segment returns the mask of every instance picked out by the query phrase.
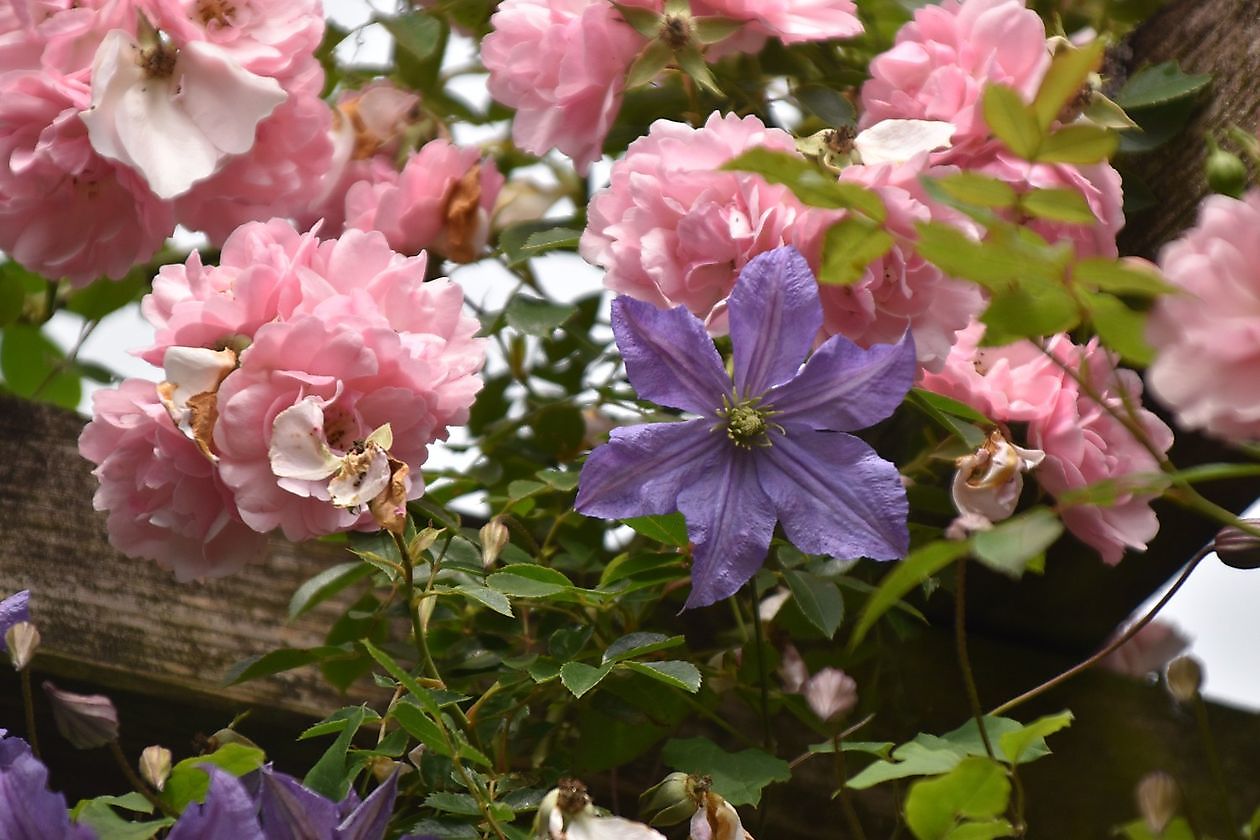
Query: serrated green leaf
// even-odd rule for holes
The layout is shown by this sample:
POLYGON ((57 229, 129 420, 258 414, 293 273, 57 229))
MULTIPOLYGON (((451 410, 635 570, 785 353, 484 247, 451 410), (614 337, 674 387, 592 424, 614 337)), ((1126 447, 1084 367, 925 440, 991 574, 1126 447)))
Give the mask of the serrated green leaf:
POLYGON ((887 254, 896 241, 882 226, 863 216, 851 215, 830 226, 825 232, 821 265, 817 280, 823 285, 850 285, 859 281, 871 263, 887 254))
POLYGON ((682 635, 668 636, 664 634, 648 632, 636 632, 622 636, 609 645, 602 655, 602 664, 612 663, 683 645, 685 641, 682 635))
POLYGON ((848 647, 852 650, 859 644, 875 621, 914 588, 945 568, 969 550, 967 543, 950 541, 936 541, 918 549, 896 564, 892 571, 885 575, 862 609, 848 647))
POLYGON ((985 88, 982 98, 982 110, 987 124, 995 136, 999 139, 1016 155, 1026 160, 1032 160, 1042 142, 1042 133, 1035 114, 1016 91, 1003 85, 991 84, 985 88))
POLYGON ((509 565, 501 571, 487 577, 486 582, 489 587, 506 595, 514 597, 543 598, 573 588, 573 584, 562 573, 546 567, 523 563, 509 565))
POLYGON ((1003 733, 997 740, 999 749, 1010 764, 1021 764, 1026 752, 1040 741, 1044 743, 1044 738, 1069 726, 1075 717, 1070 711, 1066 711, 1042 717, 1014 731, 1003 733))
POLYGON ((1033 111, 1042 130, 1048 129, 1067 105, 1080 94, 1091 73, 1099 68, 1105 46, 1105 39, 1097 38, 1082 47, 1064 45, 1057 49, 1032 104, 1033 111))
POLYGON ((293 595, 288 606, 288 618, 292 620, 361 579, 371 574, 373 567, 361 562, 347 562, 330 567, 304 582, 293 595))
POLYGON ((835 583, 802 571, 788 570, 783 573, 797 607, 808 621, 829 639, 833 637, 844 618, 844 601, 835 583))
POLYGON ((1046 163, 1089 164, 1107 161, 1116 151, 1119 144, 1119 137, 1115 132, 1097 126, 1085 124, 1073 124, 1049 135, 1043 139, 1035 157, 1036 161, 1046 163))
POLYGON ((1073 329, 1080 321, 1080 312, 1076 301, 1063 286, 1054 283, 1036 282, 1027 277, 1021 286, 992 292, 989 305, 980 319, 987 327, 981 343, 985 346, 1000 346, 1021 339, 1051 335, 1073 329))
POLYGON ((471 584, 460 584, 453 590, 469 599, 477 602, 504 616, 513 617, 513 613, 510 602, 504 594, 488 587, 471 584))
POLYGON ((543 337, 548 336, 576 312, 576 307, 551 302, 523 294, 517 294, 508 304, 505 310, 505 317, 508 324, 515 329, 525 334, 543 337))
POLYGON ((357 713, 353 712, 349 715, 345 726, 334 741, 317 762, 313 765, 304 778, 302 784, 309 789, 336 802, 343 800, 348 793, 353 776, 357 773, 357 768, 348 765, 348 753, 353 737, 362 724, 365 716, 365 710, 360 706, 357 713))
POLYGON ((679 512, 675 514, 646 516, 622 520, 622 524, 627 525, 638 533, 664 544, 679 547, 685 547, 689 543, 684 517, 679 512))
POLYGON ((1140 109, 1163 104, 1195 94, 1212 80, 1209 74, 1187 74, 1181 71, 1176 62, 1170 61, 1144 68, 1132 75, 1114 98, 1116 103, 1126 110, 1140 109))
POLYGON ((389 714, 409 734, 438 754, 449 757, 451 753, 450 744, 444 730, 417 706, 409 702, 404 701, 395 704, 389 714))
POLYGON ((449 792, 435 792, 427 795, 424 801, 425 806, 441 811, 468 816, 477 816, 481 814, 481 809, 472 795, 449 792))
POLYGON ((726 752, 705 737, 686 738, 667 741, 662 751, 662 761, 673 769, 696 775, 708 775, 712 780, 713 789, 733 805, 757 805, 765 787, 774 782, 782 782, 791 780, 791 769, 787 762, 754 747, 735 753, 726 752))
POLYGON ((1083 196, 1077 190, 1054 188, 1032 189, 1020 197, 1020 208, 1027 214, 1034 217, 1075 224, 1093 225, 1100 223, 1083 196))
POLYGON ((986 820, 996 817, 1004 811, 1009 801, 1011 785, 1005 768, 990 759, 981 757, 971 757, 962 761, 952 770, 939 778, 919 781, 911 786, 906 799, 905 814, 907 824, 918 840, 944 840, 956 826, 959 819, 986 820))
POLYGON ((576 698, 580 698, 592 689, 611 672, 613 665, 608 663, 598 667, 579 662, 567 662, 562 665, 559 672, 561 682, 576 698))
POLYGON ((422 709, 432 717, 437 717, 440 713, 440 708, 432 692, 423 687, 390 656, 367 639, 361 639, 360 643, 373 659, 385 669, 388 674, 400 683, 419 704, 422 709))
POLYGON ((244 775, 261 767, 267 757, 261 749, 238 743, 228 743, 208 755, 197 756, 182 760, 173 767, 160 796, 163 801, 176 813, 182 812, 191 801, 203 802, 209 787, 209 777, 201 765, 211 764, 237 777, 244 775))
POLYGON ((423 62, 434 55, 441 43, 443 27, 439 20, 421 11, 413 11, 399 16, 379 16, 374 19, 389 32, 397 45, 408 52, 413 59, 423 62))
POLYGON ((678 660, 645 662, 629 660, 621 662, 620 666, 639 673, 666 684, 694 694, 699 690, 702 680, 700 672, 692 663, 678 660))
POLYGON ((551 251, 560 250, 574 251, 578 246, 582 231, 564 227, 556 227, 548 230, 538 231, 529 234, 519 252, 526 257, 537 256, 551 251))
POLYGON ((989 568, 1016 579, 1022 576, 1030 561, 1044 553, 1058 538, 1063 532, 1062 521, 1047 507, 1036 507, 998 524, 990 530, 977 532, 972 538, 972 550, 976 559, 989 568))

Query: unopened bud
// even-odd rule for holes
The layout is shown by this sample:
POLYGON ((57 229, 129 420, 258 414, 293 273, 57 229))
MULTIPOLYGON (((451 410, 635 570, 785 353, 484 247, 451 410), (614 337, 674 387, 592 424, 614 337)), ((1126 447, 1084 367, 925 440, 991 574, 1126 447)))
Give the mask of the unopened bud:
POLYGON ((857 698, 856 682, 841 670, 827 667, 816 673, 804 683, 803 693, 809 706, 820 719, 826 722, 846 714, 856 706, 857 698))
POLYGON ((369 770, 378 783, 385 783, 398 769, 409 770, 412 768, 406 767, 399 762, 384 756, 373 756, 368 761, 367 765, 369 770))
POLYGON ((18 671, 24 670, 30 663, 40 643, 41 638, 38 629, 31 623, 27 621, 21 621, 10 627, 3 636, 13 667, 18 671))
POLYGON ((1178 702, 1184 704, 1192 701, 1198 696, 1203 678, 1202 667, 1197 660, 1189 656, 1182 656, 1172 661, 1168 666, 1166 673, 1166 680, 1169 691, 1178 702))
POLYGON ((52 682, 44 681, 43 687, 50 700, 57 730, 74 746, 80 749, 88 749, 103 746, 117 740, 119 726, 117 713, 111 700, 103 695, 86 695, 60 690, 52 682))
POLYGON ((170 750, 159 745, 151 745, 142 751, 139 761, 139 767, 142 778, 159 791, 163 790, 165 783, 171 772, 172 764, 172 754, 170 750))
POLYGON ((681 772, 673 772, 666 776, 661 782, 645 791, 640 797, 639 813, 651 825, 666 826, 676 824, 690 818, 698 806, 693 781, 688 774, 681 772))
POLYGON ((480 529, 479 534, 482 551, 483 566, 487 569, 493 567, 500 553, 509 541, 509 533, 501 517, 496 516, 491 519, 480 529))
POLYGON ((1214 192, 1237 198, 1246 190, 1248 179, 1247 167, 1238 156, 1219 147, 1213 139, 1208 137, 1209 152, 1205 165, 1207 181, 1210 187, 1214 192))
MULTIPOLYGON (((1237 526, 1231 525, 1221 529, 1214 540, 1214 548, 1221 562, 1233 568, 1242 569, 1253 569, 1260 568, 1260 537, 1237 526)), ((1260 530, 1260 519, 1242 519, 1243 524, 1260 530)))
POLYGON ((1136 795, 1138 810, 1148 830, 1155 836, 1160 836, 1176 814, 1180 805, 1180 792, 1176 781, 1167 773, 1159 771, 1146 775, 1139 783, 1136 790, 1136 795))
POLYGON ((413 766, 420 769, 423 758, 427 751, 427 746, 421 743, 407 753, 407 757, 413 766))

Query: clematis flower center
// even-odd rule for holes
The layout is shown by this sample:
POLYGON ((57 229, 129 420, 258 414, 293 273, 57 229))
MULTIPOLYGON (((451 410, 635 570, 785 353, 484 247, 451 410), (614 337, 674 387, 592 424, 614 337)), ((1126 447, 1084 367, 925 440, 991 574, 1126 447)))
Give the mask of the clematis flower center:
POLYGON ((750 449, 754 446, 769 446, 770 442, 766 434, 771 427, 782 429, 768 419, 776 412, 758 406, 760 398, 742 400, 733 405, 726 403, 723 408, 718 410, 718 414, 724 419, 727 436, 738 447, 750 449))

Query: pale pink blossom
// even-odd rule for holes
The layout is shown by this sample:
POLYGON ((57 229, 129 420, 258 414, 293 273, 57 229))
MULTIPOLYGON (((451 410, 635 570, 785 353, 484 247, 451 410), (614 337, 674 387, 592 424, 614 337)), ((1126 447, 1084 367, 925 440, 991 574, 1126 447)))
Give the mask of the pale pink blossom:
POLYGON ((513 141, 521 148, 537 155, 556 149, 572 158, 581 175, 601 156, 603 143, 621 106, 626 73, 637 53, 645 46, 648 40, 623 20, 612 3, 601 0, 504 0, 491 19, 493 31, 483 39, 481 58, 489 73, 488 86, 492 97, 517 110, 512 126, 513 141))
POLYGON ((1260 439, 1260 208, 1260 190, 1254 188, 1239 199, 1214 194, 1203 203, 1196 226, 1163 248, 1159 256, 1160 269, 1178 291, 1159 297, 1152 311, 1146 334, 1157 353, 1147 373, 1147 383, 1155 396, 1174 411, 1178 423, 1188 428, 1201 429, 1226 440, 1245 441, 1260 439))
POLYGON ((229 156, 241 155, 253 146, 257 125, 288 97, 276 80, 248 72, 227 53, 209 42, 193 41, 177 49, 157 43, 142 45, 125 33, 116 29, 103 38, 92 65, 92 103, 82 115, 93 147, 99 154, 138 170, 159 197, 169 200, 187 192, 193 184, 216 172, 229 156))
POLYGON ((259 124, 254 143, 247 153, 233 158, 216 174, 194 185, 190 191, 178 199, 176 206, 178 220, 189 228, 204 231, 214 243, 222 243, 234 229, 247 222, 298 214, 320 190, 320 185, 332 161, 333 148, 329 133, 333 117, 329 108, 317 95, 300 94, 292 96, 269 117, 259 124))
POLYGON ((29 269, 52 278, 64 277, 80 286, 104 275, 116 279, 156 252, 175 227, 171 206, 157 198, 142 179, 131 170, 102 157, 93 150, 78 112, 88 104, 89 92, 84 82, 47 72, 18 72, 0 76, 0 248, 29 269))
POLYGON ((746 150, 759 147, 787 152, 796 150, 793 137, 780 129, 768 128, 754 116, 712 114, 701 129, 661 119, 652 124, 647 135, 634 141, 611 169, 611 184, 592 198, 587 226, 579 248, 584 259, 606 270, 605 285, 616 292, 650 302, 662 308, 683 305, 699 318, 716 321, 711 327, 724 332, 724 314, 718 307, 727 298, 741 269, 753 256, 785 244, 799 244, 793 230, 809 212, 787 189, 749 173, 718 171, 722 165, 746 150))
POLYGON ((802 691, 810 708, 822 721, 826 722, 848 713, 856 706, 858 700, 856 681, 842 670, 830 667, 824 667, 812 676, 804 683, 802 691))
POLYGON ((246 526, 237 514, 231 493, 219 479, 214 466, 185 434, 178 430, 160 402, 155 383, 130 378, 116 388, 97 391, 93 396, 93 418, 79 438, 80 454, 97 465, 93 473, 100 483, 92 501, 97 510, 108 511, 107 526, 111 545, 129 556, 148 558, 173 571, 179 581, 225 576, 264 555, 268 537, 246 526))
MULTIPOLYGON (((1189 640, 1174 624, 1158 620, 1148 624, 1121 646, 1101 660, 1100 666, 1113 672, 1133 677, 1142 678, 1154 672, 1161 672, 1170 661, 1181 654, 1189 645, 1189 640)), ((1122 634, 1128 628, 1118 628, 1108 642, 1122 634)))
POLYGON ((851 0, 697 0, 691 7, 696 15, 716 15, 740 21, 747 21, 746 31, 735 37, 741 40, 740 51, 758 52, 766 37, 774 37, 786 44, 792 44, 810 41, 851 38, 863 32, 863 26, 856 14, 856 4, 851 0), (760 41, 747 39, 749 35, 755 35, 760 41))
POLYGON ((363 230, 380 230, 394 250, 412 254, 428 249, 459 262, 470 262, 484 250, 489 235, 490 215, 504 180, 492 161, 482 158, 475 148, 460 148, 441 138, 430 142, 410 156, 402 171, 392 178, 374 182, 360 181, 352 185, 346 194, 346 226, 363 230))
POLYGON ((888 118, 950 121, 956 126, 955 145, 985 140, 989 132, 979 105, 984 86, 995 82, 1012 87, 1031 101, 1050 62, 1044 25, 1040 17, 1020 0, 945 0, 939 5, 924 5, 898 33, 893 47, 870 62, 871 79, 864 84, 861 93, 862 114, 859 126, 865 128, 888 118))

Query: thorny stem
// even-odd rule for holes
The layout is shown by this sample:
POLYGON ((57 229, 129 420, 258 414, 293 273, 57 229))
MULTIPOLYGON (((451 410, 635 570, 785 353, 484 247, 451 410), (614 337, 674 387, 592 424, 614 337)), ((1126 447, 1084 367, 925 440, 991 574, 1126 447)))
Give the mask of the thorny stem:
POLYGON ((1002 714, 1054 688, 1094 665, 1123 645, 1150 623, 1185 582, 1196 567, 1213 550, 1213 543, 1209 542, 1193 556, 1181 574, 1161 599, 1153 606, 1151 610, 1113 641, 1097 652, 1071 668, 995 708, 988 713, 993 716, 1002 714))
POLYGON ((22 669, 20 673, 21 686, 25 715, 27 737, 33 754, 36 759, 41 758, 36 727, 29 663, 27 667, 22 669))
POLYGON ((170 807, 154 792, 152 788, 135 773, 123 752, 116 738, 109 743, 110 750, 128 783, 158 810, 168 816, 175 817, 179 814, 170 807))
POLYGON ((852 801, 852 797, 847 785, 847 778, 840 735, 837 733, 833 738, 835 761, 838 783, 838 797, 852 836, 856 840, 866 840, 864 831, 860 820, 852 801))
POLYGON ((1237 828, 1240 824, 1235 817, 1218 752, 1208 718, 1206 705, 1201 694, 1196 691, 1193 702, 1201 740, 1207 755, 1215 786, 1221 799, 1226 823, 1237 837, 1237 828))
POLYGON ((968 558, 965 554, 958 558, 956 566, 955 619, 954 625, 955 637, 958 659, 973 716, 976 721, 979 733, 989 759, 995 759, 995 754, 986 729, 983 713, 968 653, 965 630, 965 619, 966 607, 965 602, 966 566, 968 558))

